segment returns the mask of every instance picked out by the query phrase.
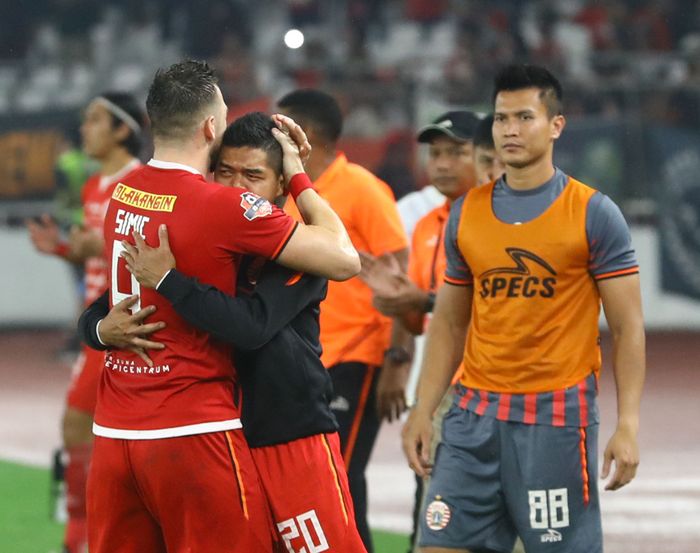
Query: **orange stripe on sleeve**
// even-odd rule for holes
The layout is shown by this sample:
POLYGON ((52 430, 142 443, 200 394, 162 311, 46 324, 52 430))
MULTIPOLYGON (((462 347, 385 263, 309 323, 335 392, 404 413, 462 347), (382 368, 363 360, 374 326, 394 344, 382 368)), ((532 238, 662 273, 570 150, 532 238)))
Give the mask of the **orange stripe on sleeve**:
POLYGON ((301 280, 302 277, 304 273, 302 272, 298 272, 293 275, 285 284, 285 286, 292 286, 301 280))
POLYGON ((444 278, 444 282, 448 283, 449 284, 460 286, 468 286, 473 284, 473 280, 466 280, 456 279, 445 275, 444 278))
POLYGON ((629 268, 602 274, 594 276, 595 280, 600 280, 622 276, 639 273, 639 266, 635 266, 629 268))
POLYGON ((298 222, 294 222, 291 226, 284 238, 280 243, 270 260, 275 260, 280 254, 289 241, 292 235, 297 228, 299 224, 298 222))

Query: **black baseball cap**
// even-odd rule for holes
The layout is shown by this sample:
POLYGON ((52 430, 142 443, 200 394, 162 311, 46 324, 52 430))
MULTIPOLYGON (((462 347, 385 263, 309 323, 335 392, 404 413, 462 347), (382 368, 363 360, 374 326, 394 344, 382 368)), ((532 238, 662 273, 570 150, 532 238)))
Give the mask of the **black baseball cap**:
POLYGON ((461 142, 471 141, 480 119, 477 115, 469 111, 449 111, 436 118, 432 123, 419 129, 417 137, 418 142, 425 143, 429 142, 438 135, 444 135, 456 141, 461 142))

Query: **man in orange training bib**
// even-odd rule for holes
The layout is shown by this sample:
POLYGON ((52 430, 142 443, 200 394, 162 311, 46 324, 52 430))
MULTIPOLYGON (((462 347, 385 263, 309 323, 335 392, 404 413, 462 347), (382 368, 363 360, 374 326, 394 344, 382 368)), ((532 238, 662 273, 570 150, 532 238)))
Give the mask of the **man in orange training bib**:
POLYGON ((546 69, 518 64, 504 69, 495 80, 493 136, 497 152, 507 169, 503 178, 473 190, 453 204, 444 237, 447 257, 446 283, 439 291, 427 341, 417 399, 403 432, 403 445, 411 467, 420 475, 433 472, 421 516, 421 546, 424 553, 510 551, 518 535, 529 552, 602 553, 602 536, 597 486, 597 380, 601 364, 598 324, 601 301, 615 342, 614 366, 618 400, 618 425, 606 448, 602 476, 607 478, 613 460, 616 468, 606 487, 615 491, 633 479, 639 459, 637 440, 639 407, 645 369, 644 338, 638 270, 628 228, 617 206, 606 196, 564 174, 552 164, 553 145, 566 124, 561 111, 562 86, 546 69), (432 416, 460 360, 463 367, 455 401, 444 419, 442 440, 433 468, 428 463, 432 416))

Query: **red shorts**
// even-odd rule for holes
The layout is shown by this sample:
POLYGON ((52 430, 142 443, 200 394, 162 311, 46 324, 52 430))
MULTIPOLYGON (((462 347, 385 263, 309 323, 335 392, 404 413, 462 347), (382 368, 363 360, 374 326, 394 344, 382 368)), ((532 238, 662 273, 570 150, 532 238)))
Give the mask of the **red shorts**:
POLYGON ((72 408, 93 415, 95 410, 98 384, 104 367, 105 352, 91 349, 92 348, 82 347, 81 351, 72 368, 72 380, 67 395, 67 405, 72 408))
POLYGON ((248 447, 240 430, 149 440, 125 440, 96 437, 87 488, 88 545, 90 553, 183 553, 189 552, 244 553, 272 551, 274 535, 269 510, 248 447))
POLYGON ((282 551, 296 552, 305 550, 310 553, 330 551, 341 553, 366 553, 355 524, 354 512, 337 433, 315 435, 279 445, 250 449, 270 505, 274 521, 283 543, 282 551))

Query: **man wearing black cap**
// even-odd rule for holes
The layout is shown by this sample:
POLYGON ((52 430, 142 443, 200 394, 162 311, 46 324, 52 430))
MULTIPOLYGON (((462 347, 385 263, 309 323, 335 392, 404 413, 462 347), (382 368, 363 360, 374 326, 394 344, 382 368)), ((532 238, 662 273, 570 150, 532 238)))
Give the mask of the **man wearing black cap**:
POLYGON ((420 129, 417 138, 418 142, 429 144, 427 171, 431 183, 446 199, 441 205, 431 210, 419 220, 414 228, 408 275, 402 275, 397 271, 392 271, 391 260, 383 257, 363 264, 362 276, 373 289, 375 306, 386 315, 400 318, 405 328, 416 334, 422 334, 425 314, 431 312, 436 287, 441 284, 445 265, 444 247, 442 243, 443 229, 451 203, 477 184, 473 159, 473 134, 479 121, 479 117, 468 111, 451 111, 440 116, 432 123, 420 129))
MULTIPOLYGON (((364 255, 361 276, 374 292, 373 303, 384 314, 395 317, 395 326, 400 325, 401 331, 415 335, 422 334, 432 309, 437 288, 442 284, 446 265, 443 237, 451 203, 477 184, 473 158, 473 135, 480 119, 470 111, 451 111, 444 114, 419 130, 417 140, 421 143, 428 144, 429 154, 426 168, 430 182, 445 198, 444 202, 419 219, 413 231, 408 274, 402 274, 390 258, 366 259, 364 255)), ((439 409, 434 418, 436 428, 440 427, 443 415, 451 403, 451 396, 444 403, 446 409, 439 409)), ((422 496, 422 482, 419 478, 416 499, 418 505, 422 496)), ((439 429, 433 434, 439 439, 439 429)))

